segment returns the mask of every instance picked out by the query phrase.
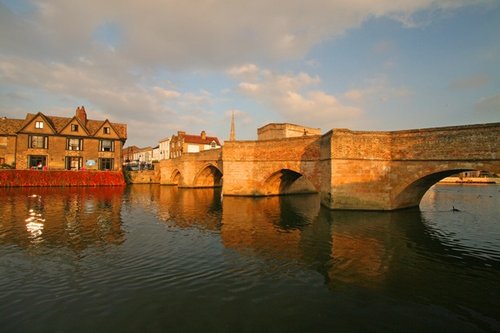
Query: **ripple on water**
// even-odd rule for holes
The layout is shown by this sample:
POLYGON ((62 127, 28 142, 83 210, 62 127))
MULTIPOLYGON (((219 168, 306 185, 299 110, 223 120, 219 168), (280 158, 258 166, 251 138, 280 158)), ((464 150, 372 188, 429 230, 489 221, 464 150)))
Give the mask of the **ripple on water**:
POLYGON ((450 189, 434 192, 432 205, 423 202, 422 209, 388 213, 370 212, 338 212, 321 209, 315 196, 286 198, 225 198, 223 203, 214 199, 221 197, 213 191, 180 191, 174 187, 130 187, 123 191, 65 189, 30 198, 25 193, 0 196, 0 210, 10 206, 0 223, 0 326, 9 332, 31 332, 35 326, 41 331, 107 331, 148 330, 227 331, 241 330, 258 331, 271 327, 279 331, 348 328, 364 328, 376 331, 419 331, 412 323, 419 323, 422 317, 433 318, 426 330, 448 327, 452 331, 462 328, 492 329, 500 317, 497 296, 500 290, 496 282, 500 277, 498 237, 489 234, 493 220, 484 217, 494 198, 483 200, 486 204, 461 205, 462 212, 455 214, 444 208, 458 201, 450 189), (40 234, 35 237, 28 227, 29 209, 33 209, 34 217, 44 219, 40 234), (383 328, 379 323, 382 317, 387 318, 383 328))

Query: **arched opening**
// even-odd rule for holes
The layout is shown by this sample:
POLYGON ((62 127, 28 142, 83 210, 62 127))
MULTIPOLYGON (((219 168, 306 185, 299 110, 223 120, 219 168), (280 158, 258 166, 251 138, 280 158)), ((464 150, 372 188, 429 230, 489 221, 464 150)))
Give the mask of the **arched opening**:
MULTIPOLYGON (((464 180, 462 176, 459 176, 460 173, 475 171, 474 169, 453 169, 451 170, 441 171, 426 175, 415 180, 405 187, 395 196, 394 203, 394 208, 402 208, 419 206, 420 202, 427 191, 434 185, 445 178, 453 176, 467 183, 467 179, 464 180)), ((478 171, 479 175, 480 174, 485 172, 478 171)))
POLYGON ((172 174, 171 179, 171 184, 176 185, 177 185, 181 184, 182 178, 182 176, 179 170, 176 169, 172 174))
POLYGON ((261 190, 264 195, 285 195, 289 194, 310 193, 316 193, 317 191, 314 186, 306 177, 299 173, 288 169, 282 169, 279 171, 274 173, 266 179, 261 190))
POLYGON ((222 172, 216 167, 212 165, 208 165, 202 169, 198 174, 195 179, 194 186, 197 187, 222 187, 222 172))

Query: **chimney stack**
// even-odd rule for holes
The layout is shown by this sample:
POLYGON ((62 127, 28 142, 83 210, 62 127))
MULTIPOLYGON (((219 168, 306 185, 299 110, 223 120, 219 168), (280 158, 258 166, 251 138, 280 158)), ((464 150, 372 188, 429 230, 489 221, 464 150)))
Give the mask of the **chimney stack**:
POLYGON ((202 140, 206 140, 206 133, 207 132, 203 131, 202 130, 201 135, 202 140))
POLYGON ((87 115, 84 106, 80 106, 82 107, 77 107, 76 112, 76 116, 80 121, 83 125, 86 125, 87 121, 87 115))

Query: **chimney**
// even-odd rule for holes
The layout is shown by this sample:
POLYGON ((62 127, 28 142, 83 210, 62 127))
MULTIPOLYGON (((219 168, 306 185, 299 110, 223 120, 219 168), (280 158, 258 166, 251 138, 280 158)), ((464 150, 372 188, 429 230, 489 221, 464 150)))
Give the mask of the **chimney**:
POLYGON ((87 121, 87 115, 84 106, 80 106, 82 107, 77 107, 76 112, 76 116, 80 121, 83 125, 86 125, 87 121))
POLYGON ((178 135, 179 137, 184 136, 185 136, 186 132, 184 131, 178 131, 178 135))
POLYGON ((201 135, 202 140, 206 140, 206 132, 204 131, 202 131, 200 135, 201 135))

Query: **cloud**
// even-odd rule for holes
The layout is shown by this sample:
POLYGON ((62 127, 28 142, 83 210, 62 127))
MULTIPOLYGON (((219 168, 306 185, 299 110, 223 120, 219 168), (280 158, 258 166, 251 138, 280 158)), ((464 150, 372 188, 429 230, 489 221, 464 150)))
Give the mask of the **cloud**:
MULTIPOLYGON (((280 0, 270 2, 266 0, 245 1, 219 0, 180 1, 174 0, 110 1, 25 0, 26 9, 21 10, 10 2, 0 2, 0 88, 6 92, 23 91, 24 105, 28 104, 27 99, 32 99, 32 105, 41 105, 41 98, 53 110, 84 104, 90 113, 129 123, 129 137, 145 138, 156 130, 167 128, 188 128, 202 117, 213 115, 217 99, 210 91, 173 87, 156 76, 159 70, 166 75, 192 73, 194 69, 210 73, 231 67, 229 74, 239 81, 239 91, 296 122, 327 122, 329 127, 334 120, 355 119, 361 114, 361 106, 354 104, 374 95, 374 91, 356 88, 360 93, 332 94, 318 88, 320 77, 305 73, 281 74, 260 68, 290 60, 304 59, 315 46, 337 37, 373 18, 386 17, 397 20, 408 26, 419 24, 419 13, 447 11, 470 4, 476 4, 476 0, 414 0, 346 1, 312 0, 307 2, 280 0)), ((23 114, 15 103, 14 95, 2 94, 0 104, 9 103, 18 114, 23 114)), ((384 96, 393 96, 399 94, 385 86, 384 96)), ((319 65, 314 59, 308 63, 313 68, 319 65)))
POLYGON ((254 122, 253 121, 252 117, 246 112, 238 109, 230 109, 225 112, 225 118, 226 122, 231 119, 231 115, 234 114, 235 121, 235 125, 237 128, 239 124, 248 125, 254 122))
POLYGON ((385 54, 391 51, 393 48, 394 47, 393 42, 386 40, 382 41, 380 41, 375 44, 372 48, 375 53, 380 54, 385 54))
POLYGON ((459 91, 475 89, 482 87, 486 85, 491 82, 491 78, 489 76, 481 74, 472 76, 458 79, 450 82, 449 87, 451 90, 459 91))
MULTIPOLYGON (((180 128, 186 128, 191 125, 206 121, 207 115, 211 115, 209 109, 214 103, 214 97, 207 91, 191 92, 182 92, 148 82, 144 84, 138 76, 128 73, 125 65, 116 63, 109 66, 101 66, 107 61, 103 59, 96 61, 82 61, 78 59, 68 64, 56 62, 42 63, 21 58, 5 57, 0 56, 0 81, 7 82, 13 87, 23 86, 24 91, 38 91, 43 95, 49 95, 59 98, 55 105, 44 111, 37 99, 41 94, 16 93, 16 96, 22 96, 24 101, 30 100, 35 105, 39 105, 36 111, 42 111, 52 115, 68 115, 68 106, 85 105, 91 119, 100 119, 107 118, 115 122, 126 122, 129 126, 129 137, 139 140, 143 137, 150 136, 155 128, 161 129, 166 124, 174 124, 180 128), (65 104, 57 114, 58 105, 65 104)), ((17 105, 12 93, 5 93, 1 98, 6 103, 17 105)), ((16 108, 16 114, 6 114, 10 117, 23 117, 26 112, 21 112, 16 108)))
POLYGON ((364 99, 365 93, 362 91, 358 89, 353 89, 347 92, 343 95, 349 100, 358 102, 364 99))
POLYGON ((177 92, 179 91, 169 90, 161 87, 155 86, 153 89, 157 95, 166 99, 175 99, 181 96, 181 93, 177 92))
POLYGON ((426 10, 433 12, 452 9, 477 2, 473 0, 453 1, 449 0, 375 1, 330 1, 322 0, 308 1, 306 5, 302 2, 256 0, 244 2, 227 0, 209 1, 144 0, 139 4, 133 1, 111 1, 89 0, 85 1, 41 0, 33 3, 34 12, 28 16, 20 16, 7 7, 1 9, 0 31, 17 31, 2 34, 2 49, 30 56, 55 58, 61 61, 111 46, 118 56, 128 61, 145 67, 166 66, 179 69, 204 66, 225 67, 229 64, 239 64, 257 59, 268 60, 301 58, 314 46, 323 41, 341 35, 347 30, 358 26, 369 18, 386 16, 409 25, 416 25, 414 15, 426 10))
POLYGON ((500 93, 497 94, 489 97, 487 97, 480 100, 479 100, 475 106, 475 109, 480 112, 489 112, 496 113, 498 117, 499 115, 500 117, 500 93))
POLYGON ((344 93, 344 97, 356 105, 364 105, 368 103, 373 103, 374 101, 383 102, 387 102, 394 99, 404 98, 412 94, 411 90, 405 87, 392 85, 385 76, 373 77, 375 78, 366 79, 363 86, 348 91, 344 93))
POLYGON ((278 74, 266 69, 260 69, 255 65, 250 65, 246 64, 238 68, 231 68, 227 73, 237 79, 244 79, 248 80, 239 83, 240 92, 245 95, 264 105, 271 110, 277 112, 283 116, 287 121, 317 126, 318 125, 327 127, 340 120, 349 120, 360 116, 362 110, 352 106, 346 105, 339 101, 337 97, 315 88, 321 81, 319 76, 312 76, 306 73, 292 74, 278 74), (252 76, 248 76, 244 68, 252 68, 252 76))

